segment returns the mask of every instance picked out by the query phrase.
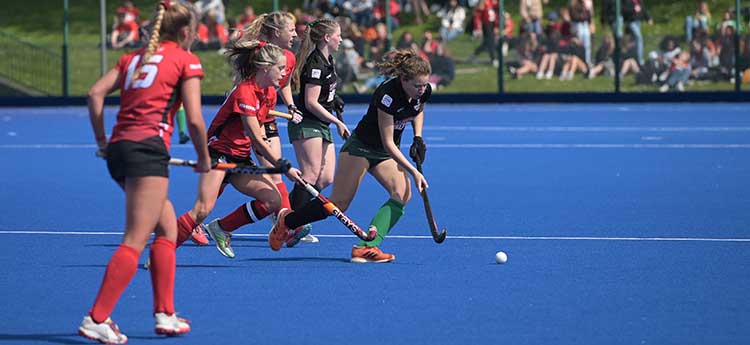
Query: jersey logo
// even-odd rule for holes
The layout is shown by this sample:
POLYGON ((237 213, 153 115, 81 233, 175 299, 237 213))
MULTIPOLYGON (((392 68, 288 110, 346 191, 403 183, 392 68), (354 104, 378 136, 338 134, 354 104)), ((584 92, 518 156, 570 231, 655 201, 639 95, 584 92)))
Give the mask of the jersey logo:
POLYGON ((239 103, 239 107, 243 109, 247 109, 252 111, 256 111, 259 109, 253 106, 249 105, 248 105, 241 103, 239 103))
POLYGON ((200 64, 189 64, 189 69, 193 70, 197 70, 202 69, 202 65, 200 64))
POLYGON ((330 79, 332 75, 333 74, 330 74, 326 76, 326 79, 330 79))
POLYGON ((388 95, 386 93, 381 100, 381 103, 387 107, 390 107, 392 103, 393 99, 388 95))
POLYGON ((321 70, 319 69, 312 69, 311 76, 313 78, 320 79, 321 75, 321 70))

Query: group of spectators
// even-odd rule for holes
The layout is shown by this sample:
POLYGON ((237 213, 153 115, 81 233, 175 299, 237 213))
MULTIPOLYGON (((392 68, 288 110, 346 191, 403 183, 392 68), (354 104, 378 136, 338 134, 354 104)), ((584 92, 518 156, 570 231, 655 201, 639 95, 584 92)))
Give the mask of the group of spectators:
MULTIPOLYGON (((577 73, 588 79, 604 75, 613 76, 616 72, 614 63, 615 41, 612 35, 616 23, 615 0, 597 0, 594 9, 594 0, 569 0, 569 5, 544 13, 549 0, 519 0, 519 21, 517 25, 509 13, 504 13, 504 30, 500 33, 500 19, 497 12, 499 0, 450 0, 436 1, 414 0, 305 0, 303 7, 291 10, 297 19, 298 34, 302 35, 308 23, 320 17, 334 18, 339 22, 344 40, 337 57, 338 71, 341 79, 340 88, 350 84, 354 92, 364 92, 377 86, 383 79, 373 74, 373 62, 380 60, 389 45, 396 48, 413 47, 431 62, 433 74, 430 79, 436 89, 451 84, 456 74, 455 62, 445 44, 464 33, 479 43, 467 62, 474 63, 486 52, 493 66, 499 67, 498 44, 502 55, 512 54, 505 66, 515 79, 531 73, 538 79, 572 80, 577 73), (395 43, 389 41, 387 24, 392 31, 402 25, 401 18, 411 18, 419 24, 432 12, 441 22, 437 32, 425 32, 418 38, 406 31, 395 43), (599 28, 594 18, 595 10, 599 10, 599 28), (611 28, 607 32, 600 27, 611 28)), ((684 19, 684 36, 665 36, 656 50, 646 54, 641 26, 654 24, 643 0, 621 0, 623 36, 620 42, 620 77, 634 75, 636 83, 657 85, 663 91, 684 89, 693 80, 730 80, 734 74, 735 58, 734 33, 744 34, 745 29, 742 25, 737 29, 733 9, 727 9, 720 20, 713 20, 707 1, 700 1, 694 14, 684 19)), ((227 18, 224 10, 227 0, 191 0, 199 11, 202 18, 194 50, 220 49, 230 40, 240 38, 243 27, 256 18, 252 6, 247 6, 239 18, 227 18)), ((117 18, 111 39, 111 48, 136 47, 143 44, 139 39, 148 28, 148 21, 139 21, 139 13, 130 0, 124 0, 117 11, 117 18)), ((740 45, 743 69, 748 67, 750 42, 746 33, 740 45)))
MULTIPOLYGON (((192 50, 219 49, 229 41, 230 37, 225 12, 225 4, 228 0, 190 0, 198 11, 200 19, 196 40, 192 50)), ((131 0, 123 0, 117 11, 112 31, 109 38, 108 46, 113 49, 130 48, 139 48, 146 44, 140 37, 147 37, 151 24, 150 19, 140 19, 140 11, 131 0)), ((255 18, 252 7, 248 6, 236 23, 248 22, 255 18)), ((238 30, 236 26, 232 33, 238 30)))

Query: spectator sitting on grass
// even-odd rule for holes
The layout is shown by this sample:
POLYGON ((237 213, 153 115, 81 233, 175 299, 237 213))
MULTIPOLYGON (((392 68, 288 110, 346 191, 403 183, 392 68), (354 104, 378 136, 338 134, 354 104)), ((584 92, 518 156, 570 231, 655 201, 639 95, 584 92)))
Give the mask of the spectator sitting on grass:
POLYGON ((689 79, 691 73, 690 58, 690 53, 686 51, 679 54, 678 57, 673 60, 669 74, 665 83, 660 87, 659 92, 665 92, 675 89, 680 92, 684 91, 684 85, 689 79))
POLYGON ((601 74, 605 73, 610 76, 615 76, 613 56, 615 48, 614 40, 611 34, 608 34, 603 37, 601 46, 600 46, 595 55, 595 64, 589 71, 588 77, 593 78, 601 74))
POLYGON ((234 41, 242 37, 244 28, 254 21, 257 17, 252 6, 246 6, 243 11, 242 15, 238 18, 230 35, 228 39, 234 41))
POLYGON ((437 90, 449 85, 454 80, 456 71, 455 63, 448 53, 446 47, 442 42, 438 42, 437 46, 432 54, 428 54, 431 67, 431 73, 428 79, 434 90, 437 90))
POLYGON ((141 43, 139 39, 139 27, 135 20, 125 20, 128 16, 127 12, 120 12, 118 11, 116 24, 110 36, 110 47, 114 49, 118 49, 127 47, 132 48, 139 47, 141 43))
POLYGON ((228 33, 224 26, 216 21, 216 16, 214 12, 209 12, 205 18, 205 24, 201 23, 198 28, 197 41, 194 45, 196 46, 196 50, 217 50, 223 47, 228 41, 228 33))
POLYGON ((528 73, 536 73, 538 69, 537 61, 539 61, 541 54, 540 46, 539 45, 536 34, 532 32, 527 32, 521 35, 517 51, 519 61, 515 63, 509 63, 508 68, 510 73, 514 79, 519 79, 528 73))

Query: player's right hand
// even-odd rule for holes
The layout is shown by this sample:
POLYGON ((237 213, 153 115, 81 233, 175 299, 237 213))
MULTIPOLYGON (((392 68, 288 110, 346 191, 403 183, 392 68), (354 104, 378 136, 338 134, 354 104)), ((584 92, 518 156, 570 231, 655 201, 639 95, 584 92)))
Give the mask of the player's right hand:
POLYGON ((210 171, 212 167, 210 159, 208 160, 204 160, 198 159, 197 163, 194 169, 196 172, 201 173, 206 173, 210 171))
POLYGON ((345 140, 348 139, 351 134, 351 133, 347 126, 342 122, 340 122, 336 124, 338 132, 341 138, 345 140))

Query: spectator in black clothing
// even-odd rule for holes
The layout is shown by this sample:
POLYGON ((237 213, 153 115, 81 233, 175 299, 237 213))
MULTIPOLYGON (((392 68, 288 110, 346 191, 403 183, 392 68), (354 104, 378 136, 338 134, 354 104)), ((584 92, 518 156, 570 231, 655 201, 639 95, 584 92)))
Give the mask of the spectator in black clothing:
POLYGON ((432 54, 429 54, 429 60, 431 67, 431 73, 429 77, 429 81, 435 90, 439 89, 448 85, 455 79, 455 64, 453 60, 446 51, 445 45, 440 42, 439 43, 432 54))

